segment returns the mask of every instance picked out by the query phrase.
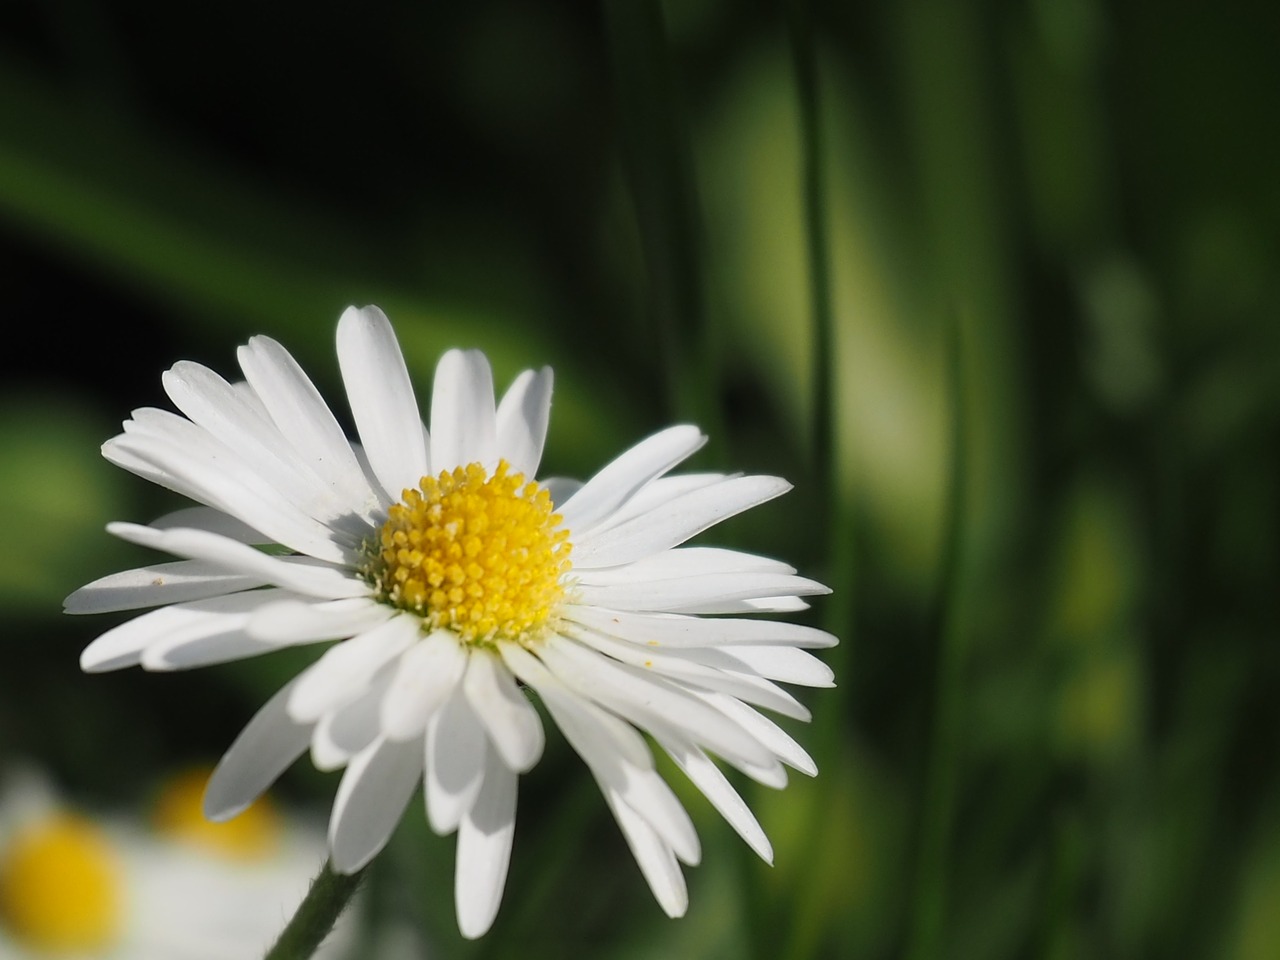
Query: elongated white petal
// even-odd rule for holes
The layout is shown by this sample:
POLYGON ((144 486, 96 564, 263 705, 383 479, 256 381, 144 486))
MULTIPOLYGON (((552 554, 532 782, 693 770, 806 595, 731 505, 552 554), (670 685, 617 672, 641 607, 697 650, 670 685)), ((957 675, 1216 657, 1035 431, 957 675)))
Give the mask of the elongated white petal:
POLYGON ((419 639, 420 631, 417 619, 407 614, 394 617, 364 633, 331 647, 322 657, 301 674, 289 706, 292 715, 299 720, 314 721, 330 710, 335 709, 357 697, 383 666, 401 654, 419 639))
POLYGON ((404 740, 422 735, 431 715, 441 708, 461 679, 468 663, 468 654, 452 631, 440 630, 417 642, 401 656, 394 676, 382 705, 381 726, 387 737, 394 740, 404 740))
POLYGON ((316 475, 329 483, 334 492, 348 501, 350 508, 367 516, 378 500, 335 417, 310 379, 285 348, 270 337, 256 336, 238 350, 238 357, 245 376, 279 430, 316 475))
POLYGON ((573 478, 557 477, 540 478, 539 483, 547 489, 556 508, 556 510, 583 486, 582 482, 573 478))
POLYGON ((315 601, 289 600, 266 604, 255 610, 246 627, 248 633, 263 640, 297 643, 348 638, 371 629, 395 615, 395 610, 368 597, 353 597, 344 599, 315 601))
POLYGON ((769 864, 773 862, 772 847, 764 831, 750 809, 720 770, 701 749, 689 742, 658 737, 660 744, 695 785, 756 853, 769 864))
POLYGON ((360 309, 349 307, 340 318, 337 334, 337 345, 340 369, 357 429, 373 472, 391 502, 399 500, 405 488, 416 487, 422 477, 431 473, 431 464, 415 396, 398 342, 387 318, 376 306, 360 309))
POLYGON ((226 573, 225 569, 206 562, 185 560, 151 565, 106 576, 75 590, 64 602, 64 612, 71 614, 88 614, 128 610, 196 600, 242 591, 263 585, 266 581, 260 577, 226 573))
POLYGON ((163 385, 174 404, 195 423, 235 452, 253 471, 276 489, 289 491, 291 499, 310 515, 329 523, 344 513, 343 503, 329 486, 321 482, 314 472, 304 467, 292 446, 266 414, 251 389, 238 389, 202 364, 181 360, 162 376, 163 385))
POLYGON ((120 453, 153 466, 157 472, 143 475, 162 486, 236 517, 244 524, 267 535, 271 541, 316 558, 338 563, 345 562, 355 542, 352 538, 335 532, 319 520, 308 515, 255 474, 229 449, 180 447, 154 436, 126 434, 109 441, 103 448, 104 456, 123 465, 130 461, 117 458, 120 453))
POLYGON ((146 670, 160 672, 183 670, 240 660, 281 649, 284 645, 265 642, 251 636, 244 631, 243 626, 249 614, 242 614, 235 618, 237 626, 229 626, 215 633, 197 636, 169 634, 146 648, 141 655, 140 664, 146 670))
POLYGON ((245 727, 221 759, 207 785, 204 798, 204 813, 210 820, 219 821, 230 819, 247 807, 305 751, 312 725, 293 720, 287 713, 286 706, 295 681, 291 681, 278 691, 257 713, 245 727))
POLYGON ((609 765, 624 764, 641 769, 653 769, 652 754, 642 738, 633 728, 566 685, 538 658, 517 644, 502 644, 499 649, 505 661, 515 675, 539 693, 556 723, 577 753, 590 763, 589 757, 613 757, 609 765))
POLYGON ((683 494, 648 512, 593 536, 578 538, 575 531, 573 562, 575 567, 588 568, 613 566, 633 561, 678 545, 718 522, 785 493, 791 485, 780 478, 764 476, 735 477, 683 494))
POLYGON ((243 543, 254 544, 270 544, 271 538, 230 515, 213 507, 200 506, 184 508, 164 514, 151 522, 150 526, 160 529, 168 529, 177 527, 203 530, 221 535, 243 543))
POLYGON ((420 742, 397 742, 380 738, 354 758, 346 770, 336 793, 329 831, 331 861, 335 872, 351 874, 367 864, 385 845, 398 822, 422 774, 423 755, 420 742))
POLYGON ((576 605, 567 605, 561 610, 564 618, 593 628, 599 632, 645 646, 682 648, 706 646, 760 644, 814 648, 834 646, 837 641, 833 635, 811 627, 775 621, 720 618, 712 619, 690 616, 627 612, 576 605))
POLYGON ((582 571, 579 575, 580 582, 595 585, 607 585, 659 581, 691 576, 742 574, 763 574, 784 575, 797 573, 794 568, 779 561, 733 550, 710 547, 677 547, 622 566, 582 571))
POLYGON ((267 555, 249 546, 206 531, 177 528, 163 531, 132 523, 114 522, 107 525, 108 532, 130 542, 194 560, 201 560, 221 567, 229 572, 257 577, 269 583, 307 595, 328 599, 368 595, 369 586, 341 569, 328 565, 306 565, 267 555))
POLYGON ((311 737, 311 759, 317 769, 326 771, 338 769, 349 764, 352 758, 370 746, 380 735, 380 705, 389 684, 389 678, 378 677, 354 700, 324 715, 316 725, 311 737))
POLYGON ((631 497, 595 525, 590 532, 597 534, 643 514, 681 495, 719 483, 731 476, 741 476, 741 474, 728 475, 720 473, 699 472, 658 477, 641 488, 631 497))
POLYGON ((759 677, 717 669, 689 659, 648 650, 566 623, 563 627, 563 635, 606 655, 608 659, 595 657, 571 643, 556 644, 556 651, 570 656, 578 663, 595 669, 601 659, 610 664, 614 661, 622 661, 617 665, 623 672, 633 674, 642 681, 655 674, 680 686, 719 691, 771 709, 784 715, 804 720, 809 719, 809 712, 792 695, 759 677))
POLYGON ((677 425, 666 429, 643 440, 615 459, 584 484, 559 510, 569 528, 577 537, 588 531, 593 525, 607 517, 646 484, 660 476, 691 455, 705 443, 706 438, 695 426, 677 425))
POLYGON ((243 625, 245 614, 259 604, 272 602, 287 594, 277 590, 255 590, 162 607, 134 618, 102 634, 85 648, 80 657, 81 668, 87 672, 104 672, 138 664, 144 651, 160 642, 173 643, 210 637, 243 625))
POLYGON ((780 597, 717 601, 705 604, 691 605, 680 611, 685 613, 705 615, 772 613, 794 613, 809 609, 810 605, 799 597, 791 596, 780 597))
POLYGON ((642 816, 606 790, 606 799, 639 867, 659 905, 669 917, 676 918, 683 916, 687 909, 688 901, 687 889, 680 867, 672 850, 642 816))
POLYGON ((517 794, 517 775, 492 751, 488 751, 480 790, 475 802, 464 815, 459 826, 455 870, 455 903, 460 932, 468 939, 478 938, 488 931, 498 911, 507 875, 514 834, 517 794))
POLYGON ((491 470, 497 463, 496 420, 492 374, 488 361, 480 351, 449 350, 441 358, 436 369, 431 409, 431 461, 437 473, 476 462, 491 470))
POLYGON ((789 766, 809 776, 817 776, 817 767, 808 753, 787 733, 777 724, 748 705, 728 695, 717 693, 699 693, 701 698, 747 730, 781 760, 789 766))
POLYGON ((790 646, 735 646, 720 647, 718 652, 737 662, 736 669, 747 671, 771 680, 813 687, 834 687, 834 673, 828 665, 805 651, 790 646))
POLYGON ((433 831, 440 835, 447 835, 457 829, 463 816, 470 808, 480 789, 486 754, 490 750, 483 726, 473 712, 460 688, 456 689, 441 709, 431 716, 427 729, 426 756, 425 801, 428 821, 433 831))
POLYGON ((765 747, 718 711, 702 709, 708 705, 700 698, 658 675, 623 664, 562 638, 553 638, 541 651, 542 660, 566 685, 646 729, 674 729, 728 759, 767 765, 773 758, 765 747))
POLYGON ((690 575, 672 579, 598 585, 582 582, 577 588, 579 602, 588 605, 596 605, 626 610, 679 612, 689 607, 728 600, 737 600, 771 596, 824 594, 831 592, 824 585, 801 577, 783 574, 740 572, 690 575))
POLYGON ((498 456, 506 459, 514 471, 521 473, 528 479, 534 478, 540 463, 548 427, 554 374, 549 366, 538 371, 526 370, 517 377, 499 403, 496 412, 497 448, 498 456))
POLYGON ((509 671, 496 654, 478 648, 472 656, 463 683, 463 690, 473 709, 484 725, 492 743, 505 763, 516 773, 526 772, 536 764, 544 748, 544 732, 537 712, 521 692, 509 671))

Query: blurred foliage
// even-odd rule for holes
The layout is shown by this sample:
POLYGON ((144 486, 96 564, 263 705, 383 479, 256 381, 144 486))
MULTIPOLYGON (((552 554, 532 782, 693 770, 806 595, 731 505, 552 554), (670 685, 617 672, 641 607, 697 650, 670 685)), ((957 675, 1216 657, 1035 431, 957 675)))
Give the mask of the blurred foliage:
MULTIPOLYGON (((0 676, 0 761, 37 760, 85 799, 138 800, 163 767, 215 757, 305 651, 178 676, 79 676, 76 654, 109 621, 62 618, 57 598, 138 555, 101 532, 108 519, 148 519, 172 501, 98 460, 96 449, 132 407, 162 403, 159 372, 182 356, 231 372, 235 344, 260 331, 285 342, 332 400, 339 394, 331 331, 347 303, 378 302, 393 318, 421 390, 442 348, 481 346, 502 379, 548 362, 558 374, 547 469, 582 476, 664 421, 695 418, 714 433, 702 464, 784 474, 798 492, 726 528, 720 540, 785 557, 838 591, 814 613, 843 636, 838 690, 812 693, 819 780, 748 793, 776 847, 775 867, 757 863, 703 801, 679 783, 705 842, 686 919, 668 923, 651 899, 589 778, 560 739, 522 786, 522 808, 507 899, 492 934, 476 944, 457 939, 450 895, 453 849, 411 812, 372 875, 371 941, 403 921, 440 955, 654 957, 1239 957, 1280 957, 1280 677, 1275 590, 1280 580, 1280 178, 1275 10, 1261 3, 1224 9, 1080 0, 812 3, 821 140, 805 144, 785 5, 702 2, 342 6, 14 0, 0 8, 0 243, 6 338, 0 387, 0 580, 6 665, 0 676), (833 329, 816 338, 802 172, 817 145, 833 329), (815 428, 815 356, 832 374, 831 436, 815 428)), ((298 764, 281 786, 296 802, 324 809, 335 780, 298 764)))

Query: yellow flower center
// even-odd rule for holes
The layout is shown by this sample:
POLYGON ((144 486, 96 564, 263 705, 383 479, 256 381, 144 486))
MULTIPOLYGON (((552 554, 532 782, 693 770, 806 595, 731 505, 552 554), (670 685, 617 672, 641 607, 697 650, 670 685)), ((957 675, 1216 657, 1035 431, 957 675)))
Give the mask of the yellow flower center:
POLYGON ((537 639, 553 616, 564 595, 564 579, 570 568, 570 544, 546 489, 514 472, 503 459, 491 475, 478 462, 420 480, 418 489, 405 489, 402 501, 389 509, 388 518, 370 549, 371 561, 365 572, 385 601, 421 616, 434 629, 450 629, 468 643, 488 643, 501 639, 525 642, 537 639))
POLYGON ((31 948, 42 951, 97 951, 110 947, 120 932, 123 910, 121 880, 114 853, 104 833, 87 819, 69 814, 56 814, 19 831, 0 860, 0 916, 10 933, 31 948))
POLYGON ((283 829, 280 815, 264 795, 238 815, 225 822, 212 822, 203 815, 202 798, 210 772, 206 769, 193 769, 173 777, 160 788, 152 812, 152 823, 161 835, 198 847, 205 851, 231 859, 242 860, 264 859, 275 853, 279 846, 283 829))

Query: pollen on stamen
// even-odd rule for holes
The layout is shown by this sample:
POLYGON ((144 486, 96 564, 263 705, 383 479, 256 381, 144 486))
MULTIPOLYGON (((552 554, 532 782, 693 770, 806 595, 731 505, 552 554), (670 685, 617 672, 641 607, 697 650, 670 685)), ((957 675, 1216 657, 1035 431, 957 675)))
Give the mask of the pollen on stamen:
POLYGON ((544 633, 564 597, 564 581, 571 567, 569 534, 554 511, 548 491, 515 471, 502 459, 491 474, 477 462, 421 480, 417 489, 405 489, 403 499, 389 509, 387 520, 367 548, 369 559, 365 574, 385 602, 420 615, 431 629, 450 629, 467 643, 485 643, 503 639, 531 643, 544 633))

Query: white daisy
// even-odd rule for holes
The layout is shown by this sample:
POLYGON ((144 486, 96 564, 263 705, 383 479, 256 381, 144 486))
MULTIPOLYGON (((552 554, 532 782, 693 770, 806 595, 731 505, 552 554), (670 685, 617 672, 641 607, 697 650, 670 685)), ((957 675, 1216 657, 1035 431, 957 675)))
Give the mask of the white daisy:
POLYGON ((190 668, 302 644, 339 640, 261 708, 223 758, 208 785, 204 809, 214 820, 235 816, 307 749, 319 769, 345 768, 332 811, 328 840, 334 869, 354 873, 382 849, 420 780, 430 826, 443 835, 457 830, 455 897, 460 930, 469 938, 484 934, 494 919, 504 886, 514 830, 518 776, 536 765, 545 744, 536 698, 591 770, 658 902, 673 917, 684 913, 688 897, 679 862, 697 864, 700 844, 687 813, 656 771, 647 732, 761 857, 771 861, 772 850, 759 824, 709 754, 774 788, 786 784, 785 764, 812 776, 817 770, 803 748, 755 707, 807 721, 808 710, 773 681, 829 687, 831 671, 803 649, 833 645, 833 636, 809 627, 735 615, 803 610, 801 597, 828 591, 781 562, 727 549, 680 546, 702 530, 790 489, 779 477, 669 473, 706 441, 695 426, 674 426, 643 440, 582 484, 555 478, 535 481, 547 428, 552 388, 551 369, 522 372, 496 405, 489 363, 480 352, 451 350, 438 362, 428 426, 423 423, 398 343, 381 310, 347 309, 337 327, 338 361, 361 444, 350 443, 310 380, 281 344, 260 335, 238 350, 245 382, 231 384, 200 364, 180 362, 163 376, 164 388, 183 415, 139 409, 103 450, 110 462, 201 503, 144 525, 111 523, 115 536, 183 558, 105 577, 74 592, 65 603, 70 614, 155 608, 99 636, 80 657, 84 670, 190 668))
MULTIPOLYGON (((320 826, 300 821, 260 800, 235 824, 200 823, 199 791, 190 775, 175 778, 162 786, 150 824, 120 811, 104 816, 72 809, 37 775, 28 773, 7 784, 0 798, 0 960, 32 960, 55 957, 65 960, 229 960, 262 955, 278 933, 284 917, 299 904, 324 855, 325 839, 320 826)), ((319 958, 347 957, 356 937, 355 917, 349 914, 315 955, 319 958)))

